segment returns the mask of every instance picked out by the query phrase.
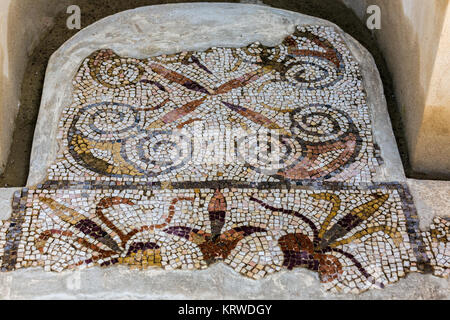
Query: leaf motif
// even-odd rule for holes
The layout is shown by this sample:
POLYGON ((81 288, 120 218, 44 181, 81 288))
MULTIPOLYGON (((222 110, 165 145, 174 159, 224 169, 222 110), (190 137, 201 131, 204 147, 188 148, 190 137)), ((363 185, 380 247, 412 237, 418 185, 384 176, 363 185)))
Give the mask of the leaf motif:
POLYGON ((231 80, 223 84, 217 88, 214 92, 214 94, 222 94, 227 93, 232 90, 238 88, 242 87, 253 81, 255 81, 261 77, 262 73, 260 72, 250 72, 238 78, 234 79, 231 80))
POLYGON ((291 134, 276 123, 263 115, 259 113, 241 106, 235 105, 222 101, 223 104, 232 110, 238 113, 248 119, 270 130, 278 130, 284 135, 292 136, 291 135, 291 134))
POLYGON ((179 84, 190 90, 206 94, 210 94, 210 92, 204 87, 195 81, 188 78, 181 74, 154 63, 150 64, 151 70, 156 73, 168 80, 179 84))
POLYGON ((339 197, 337 195, 330 193, 321 193, 317 194, 312 194, 311 197, 317 200, 321 200, 328 201, 332 203, 332 207, 330 212, 329 214, 324 221, 319 231, 319 238, 322 238, 327 230, 333 218, 337 215, 340 208, 341 201, 339 197))
POLYGON ((189 240, 190 238, 191 233, 193 233, 197 234, 200 230, 188 227, 182 226, 174 226, 163 230, 165 232, 169 234, 175 235, 179 237, 185 238, 185 239, 189 240))
POLYGON ((40 200, 53 210, 56 215, 64 221, 70 224, 85 234, 102 243, 117 252, 120 252, 121 250, 117 243, 99 226, 94 222, 83 215, 68 207, 61 204, 50 198, 41 197, 40 200))
POLYGON ((226 201, 222 193, 218 190, 216 190, 212 198, 209 203, 208 207, 209 217, 211 225, 211 232, 213 237, 219 235, 225 222, 226 213, 227 207, 226 201))
POLYGON ((381 206, 386 202, 389 197, 389 194, 382 195, 378 194, 374 194, 375 199, 368 202, 355 208, 348 214, 343 217, 324 234, 320 245, 322 249, 327 247, 333 244, 336 240, 345 236, 348 232, 356 227, 362 223, 378 211, 381 206))
POLYGON ((189 102, 178 108, 170 111, 157 120, 150 124, 147 128, 160 128, 167 124, 172 123, 196 110, 206 99, 208 97, 203 97, 203 98, 189 102))
POLYGON ((241 227, 236 227, 230 230, 240 233, 245 237, 257 232, 267 232, 267 230, 263 228, 252 226, 239 226, 241 227))
POLYGON ((72 225, 76 225, 79 222, 87 218, 73 209, 63 205, 50 198, 44 197, 39 197, 40 201, 46 205, 62 220, 72 225))

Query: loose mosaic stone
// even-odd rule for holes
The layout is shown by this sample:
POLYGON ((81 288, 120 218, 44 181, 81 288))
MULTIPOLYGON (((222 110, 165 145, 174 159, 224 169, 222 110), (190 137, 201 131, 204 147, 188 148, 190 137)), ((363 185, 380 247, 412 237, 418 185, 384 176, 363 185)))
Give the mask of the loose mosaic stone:
POLYGON ((440 217, 434 219, 429 232, 422 232, 422 238, 426 247, 426 254, 433 272, 435 275, 443 277, 448 277, 450 273, 450 220, 440 217))

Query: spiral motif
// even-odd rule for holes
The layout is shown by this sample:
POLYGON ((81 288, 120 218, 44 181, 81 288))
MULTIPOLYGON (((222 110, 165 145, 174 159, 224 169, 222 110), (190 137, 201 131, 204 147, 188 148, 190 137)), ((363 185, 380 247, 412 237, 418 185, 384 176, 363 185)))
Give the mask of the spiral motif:
POLYGON ((309 144, 321 143, 339 140, 350 131, 352 124, 351 118, 344 112, 327 105, 311 105, 306 108, 299 108, 295 110, 290 114, 291 123, 291 130, 301 140, 309 144))
POLYGON ((76 130, 84 136, 92 140, 101 142, 110 141, 116 141, 125 139, 133 135, 133 129, 136 127, 140 120, 140 116, 133 107, 125 104, 106 102, 99 103, 90 105, 81 109, 77 117, 74 121, 76 130))
POLYGON ((134 167, 148 176, 156 176, 183 166, 191 159, 192 146, 192 142, 190 138, 172 131, 155 131, 149 132, 144 136, 136 137, 127 140, 122 143, 121 156, 134 167))
POLYGON ((287 80, 288 81, 304 89, 312 90, 317 89, 323 89, 334 85, 342 79, 343 73, 329 60, 322 58, 309 56, 301 57, 292 63, 285 75, 287 80))
POLYGON ((112 59, 116 56, 109 51, 109 55, 105 53, 89 60, 88 64, 90 71, 91 77, 100 84, 109 88, 118 88, 134 84, 140 81, 143 75, 145 70, 138 60, 130 58, 126 59, 122 58, 118 58, 112 59), (103 60, 96 60, 100 56, 103 60))
POLYGON ((275 174, 279 171, 289 168, 293 166, 304 157, 304 149, 297 140, 286 136, 267 133, 262 134, 258 133, 244 136, 237 141, 236 155, 239 161, 244 163, 256 171, 264 174, 271 175, 275 174))

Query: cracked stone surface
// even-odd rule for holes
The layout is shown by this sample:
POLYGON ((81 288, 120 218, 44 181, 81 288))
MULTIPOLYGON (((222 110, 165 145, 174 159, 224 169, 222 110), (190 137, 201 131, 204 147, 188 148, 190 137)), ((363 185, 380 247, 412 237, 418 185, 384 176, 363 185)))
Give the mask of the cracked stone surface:
MULTIPOLYGON (((117 297, 122 298, 300 298, 448 298, 449 251, 448 238, 450 223, 446 214, 435 215, 436 208, 449 208, 447 203, 431 205, 426 192, 436 187, 405 178, 391 129, 381 82, 372 57, 362 46, 332 23, 291 12, 252 5, 218 4, 182 4, 145 7, 107 17, 80 32, 54 53, 49 63, 32 155, 28 187, 14 193, 10 219, 6 213, 0 227, 0 251, 5 298, 30 297, 33 289, 21 287, 21 279, 33 278, 32 286, 46 288, 41 294, 49 298, 117 297)), ((2 190, 0 206, 7 207, 13 190, 2 190)))

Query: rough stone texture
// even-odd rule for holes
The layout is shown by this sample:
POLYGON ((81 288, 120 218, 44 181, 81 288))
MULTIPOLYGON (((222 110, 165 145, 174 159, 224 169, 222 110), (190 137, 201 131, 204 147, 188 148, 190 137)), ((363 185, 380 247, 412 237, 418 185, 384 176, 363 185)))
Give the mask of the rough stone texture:
POLYGON ((46 75, 40 112, 36 128, 30 165, 30 173, 27 185, 32 186, 44 180, 48 166, 54 162, 58 149, 56 139, 59 117, 64 107, 72 103, 72 80, 82 60, 97 49, 110 48, 121 56, 143 58, 155 55, 175 53, 185 50, 205 50, 210 47, 217 46, 239 47, 257 41, 267 45, 274 45, 280 43, 284 37, 293 32, 296 25, 309 24, 333 26, 338 29, 361 66, 365 87, 368 91, 368 104, 372 112, 372 121, 374 129, 374 139, 380 146, 385 164, 381 166, 375 181, 396 181, 401 182, 405 179, 387 111, 382 85, 376 66, 369 52, 348 35, 341 31, 336 25, 323 20, 288 11, 257 5, 229 4, 192 4, 162 5, 140 8, 124 12, 104 19, 82 30, 53 54, 50 60, 46 75))
POLYGON ((416 207, 419 213, 420 223, 420 228, 425 229, 429 226, 434 217, 438 216, 441 217, 450 217, 450 181, 438 181, 420 180, 408 179, 407 183, 414 198, 416 207))
POLYGON ((21 188, 0 188, 0 220, 6 220, 10 218, 12 211, 12 206, 11 206, 14 193, 21 190, 21 188))
POLYGON ((253 280, 245 278, 222 264, 218 264, 206 270, 193 272, 185 271, 167 271, 161 270, 131 271, 123 267, 105 269, 95 268, 76 272, 50 273, 35 269, 21 270, 8 274, 0 273, 0 299, 181 299, 288 299, 443 299, 450 299, 450 280, 444 280, 428 275, 412 274, 400 282, 382 290, 371 290, 359 295, 331 294, 323 290, 316 274, 302 269, 279 273, 261 280, 253 280))

